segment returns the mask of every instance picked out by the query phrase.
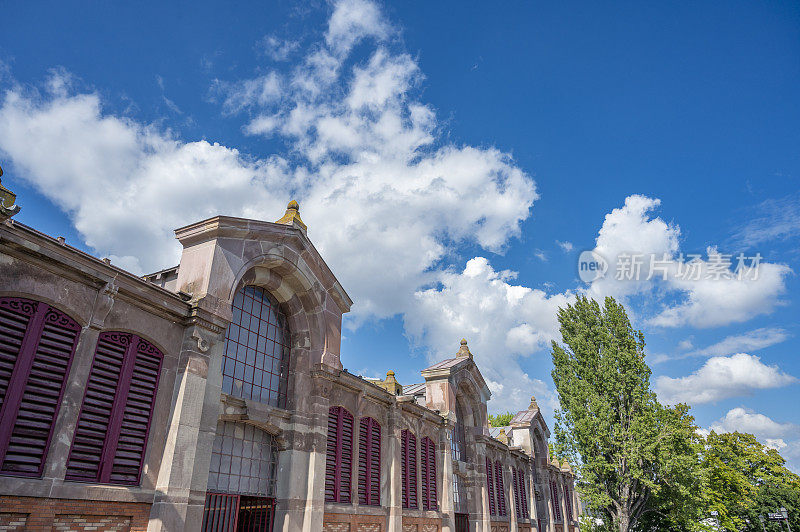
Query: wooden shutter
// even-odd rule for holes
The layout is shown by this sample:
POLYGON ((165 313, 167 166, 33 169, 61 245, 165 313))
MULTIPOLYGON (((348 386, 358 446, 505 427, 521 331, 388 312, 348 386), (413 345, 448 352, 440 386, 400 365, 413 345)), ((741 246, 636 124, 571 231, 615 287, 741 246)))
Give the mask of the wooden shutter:
POLYGON ((496 510, 494 492, 493 470, 492 463, 487 456, 485 464, 487 478, 488 500, 489 498, 490 515, 497 515, 496 510))
POLYGON ((569 521, 573 521, 573 516, 572 501, 571 494, 569 488, 565 485, 564 490, 565 501, 567 512, 567 517, 569 521))
POLYGON ((507 516, 506 499, 504 485, 502 466, 499 460, 495 464, 495 476, 496 486, 497 506, 498 516, 507 516))
POLYGON ((359 495, 359 504, 366 505, 380 505, 380 450, 381 440, 380 425, 373 418, 365 417, 360 420, 359 445, 359 479, 358 483, 359 495))
POLYGON ((416 437, 410 430, 402 430, 401 435, 402 480, 402 496, 404 508, 414 509, 418 509, 417 474, 417 454, 416 437))
POLYGON ((524 471, 518 471, 518 479, 520 494, 522 510, 522 517, 526 519, 530 517, 529 513, 528 504, 528 499, 526 487, 526 481, 524 471))
POLYGON ((520 502, 519 491, 519 487, 517 475, 517 469, 514 467, 512 467, 512 484, 514 497, 515 509, 515 514, 518 519, 522 517, 520 502))
POLYGON ((353 415, 343 407, 336 406, 329 408, 327 445, 326 454, 326 481, 325 485, 326 501, 330 502, 351 503, 352 452, 354 424, 353 415))
POLYGON ((19 476, 37 477, 41 475, 55 422, 81 327, 64 313, 44 303, 21 298, 0 298, 0 418, 0 473, 19 476))
POLYGON ((422 488, 423 510, 437 510, 437 505, 436 467, 435 446, 432 440, 428 437, 424 437, 421 442, 422 478, 422 488))
POLYGON ((560 522, 562 519, 561 511, 559 501, 559 497, 557 485, 555 481, 551 479, 551 484, 552 500, 554 509, 555 519, 560 522))
POLYGON ((120 332, 103 332, 99 336, 67 467, 66 479, 130 485, 138 485, 144 457, 163 355, 153 345, 133 334, 120 332))

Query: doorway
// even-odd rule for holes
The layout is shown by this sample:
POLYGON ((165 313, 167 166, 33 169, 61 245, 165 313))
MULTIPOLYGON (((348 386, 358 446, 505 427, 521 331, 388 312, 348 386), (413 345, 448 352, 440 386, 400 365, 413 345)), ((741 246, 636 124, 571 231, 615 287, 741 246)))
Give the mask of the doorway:
POLYGON ((271 532, 274 518, 274 498, 208 492, 206 497, 203 520, 203 532, 271 532))
POLYGON ((469 515, 464 513, 455 513, 455 532, 469 532, 469 515))

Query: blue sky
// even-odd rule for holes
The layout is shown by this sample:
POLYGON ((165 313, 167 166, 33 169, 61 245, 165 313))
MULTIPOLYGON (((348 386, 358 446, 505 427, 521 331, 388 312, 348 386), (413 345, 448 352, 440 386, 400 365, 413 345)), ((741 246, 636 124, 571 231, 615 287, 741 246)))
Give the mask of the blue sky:
POLYGON ((350 371, 372 377, 394 368, 402 383, 415 383, 427 362, 454 353, 465 335, 494 392, 491 410, 516 410, 534 393, 549 415, 557 404, 550 375, 549 340, 558 338, 554 311, 580 293, 621 297, 646 335, 655 388, 664 401, 688 400, 701 428, 753 432, 800 466, 800 416, 793 404, 800 394, 797 262, 800 245, 800 6, 790 2, 698 2, 668 5, 508 2, 504 3, 408 2, 386 4, 341 0, 333 3, 241 2, 222 9, 218 3, 5 2, 0 23, 0 160, 6 172, 2 182, 19 195, 19 220, 141 274, 175 264, 179 255, 171 229, 215 213, 277 220, 289 198, 298 198, 310 235, 357 304, 346 321, 342 360, 350 371), (682 256, 699 253, 708 268, 709 250, 763 257, 757 279, 617 282, 611 275, 590 284, 578 280, 578 254, 591 249, 612 260, 622 253, 666 254, 673 274, 682 256))

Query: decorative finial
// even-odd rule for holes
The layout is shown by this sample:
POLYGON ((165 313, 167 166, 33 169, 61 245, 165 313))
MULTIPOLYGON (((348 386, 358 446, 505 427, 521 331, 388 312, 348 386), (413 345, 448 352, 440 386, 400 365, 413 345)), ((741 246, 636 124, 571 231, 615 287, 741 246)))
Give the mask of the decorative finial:
POLYGON ((297 201, 293 200, 288 203, 286 212, 283 217, 279 219, 276 223, 294 226, 299 228, 305 232, 307 227, 300 217, 299 212, 299 205, 297 201))
POLYGON ((395 376, 395 372, 390 370, 386 375, 386 379, 378 385, 394 395, 402 395, 402 385, 396 380, 395 376))
POLYGON ((499 433, 496 439, 508 446, 509 440, 506 433, 504 428, 501 428, 499 433))
MULTIPOLYGON (((17 214, 20 210, 20 206, 15 204, 16 194, 15 194, 3 186, 0 180, 0 221, 3 221, 17 214)), ((0 167, 0 177, 2 177, 3 173, 2 167, 0 167)))
POLYGON ((529 404, 528 410, 537 410, 539 409, 538 404, 534 396, 532 396, 531 399, 530 406, 529 404))
POLYGON ((468 356, 472 359, 472 355, 468 347, 466 338, 465 340, 463 337, 460 343, 460 347, 457 353, 458 358, 459 357, 464 356, 468 356))

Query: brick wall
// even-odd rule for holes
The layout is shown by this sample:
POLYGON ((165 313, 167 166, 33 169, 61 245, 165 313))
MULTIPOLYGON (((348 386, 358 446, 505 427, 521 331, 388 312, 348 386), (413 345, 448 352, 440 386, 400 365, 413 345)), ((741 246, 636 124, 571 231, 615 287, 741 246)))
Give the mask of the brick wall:
POLYGON ((150 510, 150 504, 142 503, 122 503, 118 502, 24 497, 0 496, 0 532, 23 530, 34 532, 70 531, 79 532, 90 530, 101 532, 146 532, 150 510))

